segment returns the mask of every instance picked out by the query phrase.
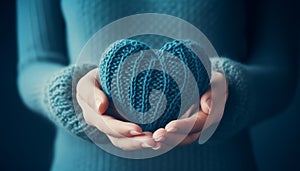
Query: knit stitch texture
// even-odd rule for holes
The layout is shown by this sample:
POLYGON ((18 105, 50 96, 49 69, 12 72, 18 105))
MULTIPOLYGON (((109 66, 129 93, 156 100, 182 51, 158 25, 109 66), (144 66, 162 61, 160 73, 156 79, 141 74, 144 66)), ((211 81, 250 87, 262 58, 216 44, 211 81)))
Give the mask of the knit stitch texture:
POLYGON ((83 115, 81 115, 81 110, 77 102, 75 93, 77 83, 81 77, 96 66, 90 65, 86 65, 78 66, 72 65, 54 74, 48 83, 44 90, 44 103, 47 107, 49 111, 49 117, 60 126, 67 130, 71 133, 81 137, 85 139, 88 139, 85 132, 89 127, 83 119, 83 115))
MULTIPOLYGON (((198 90, 198 98, 209 88, 209 70, 207 71, 198 56, 188 47, 195 43, 191 41, 175 41, 166 43, 158 53, 153 52, 149 46, 141 42, 134 40, 121 40, 112 44, 103 55, 99 66, 101 86, 109 98, 111 103, 115 101, 121 105, 121 111, 126 117, 126 113, 133 113, 136 109, 137 113, 136 119, 144 131, 154 131, 164 126, 171 121, 179 118, 192 104, 196 103, 200 100, 191 97, 196 95, 189 93, 197 91, 192 88, 191 81, 187 70, 191 71, 193 76, 196 81, 198 90), (163 92, 166 98, 166 105, 162 115, 160 111, 163 96, 149 96, 155 90, 163 92), (185 99, 184 105, 181 102, 182 91, 187 91, 190 97, 185 99), (184 80, 181 88, 174 79, 174 77, 184 80), (126 68, 120 69, 129 57, 131 65, 126 65, 126 68), (152 69, 155 62, 159 63, 159 68, 152 69), (155 112, 146 113, 153 107, 155 112), (171 60, 172 56, 180 60, 171 60), (180 112, 182 104, 185 110, 180 112), (143 69, 138 74, 138 69, 143 69), (112 96, 117 98, 112 100, 112 96), (151 99, 154 103, 150 104, 151 99), (180 66, 185 65, 184 68, 180 66), (112 80, 114 76, 116 79, 112 80), (118 79, 125 79, 124 81, 118 79), (142 51, 147 50, 147 52, 142 51)), ((206 67, 210 68, 207 55, 202 51, 202 58, 206 63, 206 67)), ((199 44, 197 49, 202 49, 199 44)))
MULTIPOLYGON (((250 141, 246 131, 236 134, 247 126, 247 118, 260 113, 251 113, 251 109, 242 98, 247 98, 248 94, 243 84, 248 84, 249 73, 245 72, 245 66, 236 62, 250 57, 247 52, 246 23, 246 9, 247 5, 245 1, 235 1, 233 5, 229 0, 211 0, 207 1, 191 0, 166 0, 162 1, 150 0, 114 0, 30 0, 26 1, 20 0, 18 4, 18 20, 19 70, 18 87, 22 98, 26 105, 35 112, 48 117, 57 125, 57 133, 54 146, 54 157, 51 170, 102 171, 120 171, 187 170, 204 171, 227 170, 237 171, 242 170, 255 170, 250 141), (105 151, 93 144, 83 139, 88 128, 77 115, 78 106, 69 97, 76 98, 71 78, 74 78, 74 71, 79 70, 78 80, 86 72, 74 66, 78 58, 79 53, 91 36, 106 25, 125 16, 149 12, 173 15, 189 22, 202 31, 209 39, 220 54, 232 59, 217 58, 212 61, 212 68, 216 65, 221 68, 220 71, 224 71, 229 83, 229 97, 224 116, 216 132, 210 140, 216 140, 220 144, 208 143, 201 145, 195 143, 182 147, 177 147, 163 155, 149 159, 135 160, 117 157, 105 151), (236 87, 237 83, 240 84, 238 90, 236 87)), ((160 25, 152 25, 157 29, 166 29, 174 31, 170 24, 162 21, 160 25)), ((151 40, 145 41, 152 46, 158 42, 151 40)), ((256 89, 255 83, 250 82, 251 89, 256 89)), ((261 72, 251 68, 250 73, 259 73, 261 72)), ((117 28, 122 32, 129 28, 117 28)), ((183 52, 176 52, 174 46, 174 53, 180 54, 183 52)), ((268 55, 262 55, 262 60, 268 55)))

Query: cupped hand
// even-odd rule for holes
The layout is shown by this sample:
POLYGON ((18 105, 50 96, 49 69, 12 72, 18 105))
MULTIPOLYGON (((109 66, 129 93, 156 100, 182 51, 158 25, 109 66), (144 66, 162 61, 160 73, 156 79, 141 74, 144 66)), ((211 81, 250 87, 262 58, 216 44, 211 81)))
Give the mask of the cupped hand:
POLYGON ((146 148, 153 148, 157 146, 157 143, 153 139, 153 134, 149 132, 142 132, 142 129, 136 124, 119 120, 105 113, 108 107, 109 103, 105 93, 101 90, 101 86, 99 82, 98 68, 92 70, 80 79, 77 85, 76 94, 77 99, 78 103, 82 110, 84 119, 85 119, 86 123, 97 128, 100 131, 107 135, 107 136, 113 145, 123 150, 136 150, 146 148))
POLYGON ((158 150, 168 150, 172 148, 177 145, 181 146, 190 144, 198 139, 209 114, 211 114, 212 109, 216 106, 225 105, 226 100, 228 95, 228 87, 225 75, 221 73, 217 72, 212 72, 211 82, 211 86, 215 88, 210 89, 200 97, 200 106, 199 110, 195 113, 191 114, 193 110, 193 106, 183 115, 191 117, 183 117, 176 120, 170 122, 163 128, 156 130, 153 134, 153 138, 157 143, 153 149, 158 150), (225 88, 219 86, 224 86, 225 84, 225 88), (225 98, 219 98, 223 96, 225 98))

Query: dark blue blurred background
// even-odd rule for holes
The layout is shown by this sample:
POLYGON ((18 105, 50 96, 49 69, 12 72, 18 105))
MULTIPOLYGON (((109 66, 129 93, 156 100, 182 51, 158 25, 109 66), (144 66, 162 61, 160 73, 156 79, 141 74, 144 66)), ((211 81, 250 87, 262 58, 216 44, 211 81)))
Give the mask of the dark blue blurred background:
MULTIPOLYGON (((22 103, 18 95, 16 84, 16 64, 17 60, 16 25, 15 1, 1 1, 1 53, 1 90, 1 119, 0 128, 1 132, 0 151, 1 156, 0 161, 0 170, 48 170, 51 164, 52 156, 52 145, 55 134, 55 130, 52 124, 43 118, 30 112, 22 103)), ((292 103, 287 110, 280 115, 265 121, 256 126, 252 130, 252 137, 256 159, 258 166, 262 171, 273 170, 296 170, 300 171, 300 84, 298 84, 298 88, 292 103)), ((300 31, 298 23, 295 23, 295 27, 300 31)), ((298 77, 300 80, 300 68, 298 71, 298 77)), ((299 49, 299 58, 300 56, 300 45, 298 45, 299 49)))
POLYGON ((16 85, 17 44, 16 39, 16 22, 15 1, 1 1, 1 49, 1 73, 2 77, 1 82, 1 122, 0 126, 1 134, 0 149, 1 159, 0 170, 46 170, 50 167, 52 155, 52 147, 55 131, 53 125, 43 118, 29 111, 22 102, 19 97, 16 85))

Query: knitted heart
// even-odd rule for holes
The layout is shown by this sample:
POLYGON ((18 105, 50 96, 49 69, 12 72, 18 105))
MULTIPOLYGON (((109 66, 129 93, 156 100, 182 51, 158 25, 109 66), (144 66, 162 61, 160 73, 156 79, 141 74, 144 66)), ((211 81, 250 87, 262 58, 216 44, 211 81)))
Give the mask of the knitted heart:
POLYGON ((134 40, 123 39, 116 42, 109 46, 102 56, 99 67, 100 82, 103 90, 109 99, 110 104, 114 104, 111 108, 118 109, 113 112, 120 114, 124 120, 128 120, 137 123, 145 131, 154 131, 164 126, 171 121, 180 117, 191 105, 195 103, 195 97, 199 98, 209 87, 209 76, 205 68, 210 69, 210 64, 208 59, 202 48, 194 42, 190 41, 174 41, 167 43, 157 52, 144 43, 134 40), (200 53, 203 57, 204 65, 193 51, 196 49, 200 50, 200 53), (191 85, 191 79, 195 79, 196 85, 191 85), (197 88, 199 93, 194 93, 197 88), (182 103, 184 99, 184 106, 182 103))

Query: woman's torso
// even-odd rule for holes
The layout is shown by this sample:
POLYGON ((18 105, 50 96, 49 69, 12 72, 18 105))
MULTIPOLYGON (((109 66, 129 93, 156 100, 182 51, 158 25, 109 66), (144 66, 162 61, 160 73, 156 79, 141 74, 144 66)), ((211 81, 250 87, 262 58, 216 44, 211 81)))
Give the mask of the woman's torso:
POLYGON ((220 56, 224 56, 235 59, 240 59, 246 57, 246 4, 244 1, 232 0, 167 0, 160 1, 154 0, 98 0, 63 0, 61 5, 66 24, 66 28, 70 61, 74 63, 81 49, 91 36, 104 26, 116 20, 129 15, 144 13, 160 13, 172 15, 178 17, 191 23, 199 29, 208 37, 220 56))
MULTIPOLYGON (((208 38, 221 56, 225 56, 234 59, 239 60, 246 56, 246 18, 245 9, 246 5, 244 1, 234 0, 165 0, 161 1, 153 0, 119 0, 115 1, 109 0, 62 0, 61 6, 66 24, 67 40, 70 62, 74 64, 82 48, 92 35, 104 26, 111 22, 126 16, 141 13, 162 13, 172 15, 178 17, 187 21, 199 28, 208 38)), ((149 159, 141 160, 131 160, 117 157, 105 152, 91 143, 66 133, 63 129, 58 129, 57 138, 55 144, 55 152, 52 170, 119 170, 129 170, 133 171, 138 170, 224 170, 254 170, 254 163, 251 152, 251 146, 249 141, 247 132, 243 132, 227 141, 221 142, 218 144, 212 144, 198 145, 197 143, 184 147, 176 148, 169 152, 161 156, 149 159)))

